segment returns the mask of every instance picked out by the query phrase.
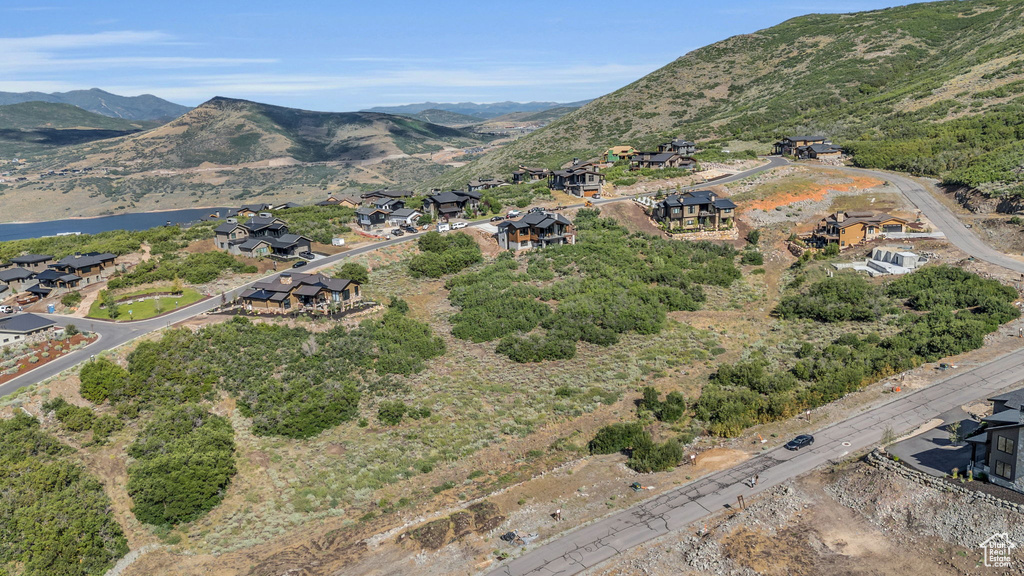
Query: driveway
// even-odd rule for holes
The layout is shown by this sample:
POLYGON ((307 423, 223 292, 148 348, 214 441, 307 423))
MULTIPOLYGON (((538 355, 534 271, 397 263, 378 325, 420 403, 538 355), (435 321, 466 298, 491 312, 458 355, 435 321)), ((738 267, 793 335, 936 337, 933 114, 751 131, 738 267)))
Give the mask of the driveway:
POLYGON ((960 423, 959 437, 967 438, 980 424, 973 420, 968 414, 958 407, 936 417, 942 419, 942 423, 922 433, 889 446, 886 450, 891 454, 898 457, 906 464, 920 471, 940 477, 950 474, 954 468, 964 473, 970 463, 971 453, 971 446, 963 441, 955 445, 950 442, 949 426, 956 421, 960 423))

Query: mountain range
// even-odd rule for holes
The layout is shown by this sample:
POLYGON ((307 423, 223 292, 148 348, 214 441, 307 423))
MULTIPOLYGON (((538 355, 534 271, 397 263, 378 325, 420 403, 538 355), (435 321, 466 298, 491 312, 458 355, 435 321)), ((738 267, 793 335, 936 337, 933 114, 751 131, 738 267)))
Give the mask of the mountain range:
POLYGON ((480 119, 489 119, 516 112, 538 112, 555 108, 577 108, 591 101, 589 100, 568 103, 546 102, 531 102, 523 103, 510 101, 493 103, 474 103, 470 102, 454 103, 441 103, 429 102, 392 106, 380 106, 367 109, 366 111, 406 115, 415 115, 430 110, 451 112, 480 119))
POLYGON ((157 125, 151 121, 132 121, 95 114, 72 105, 37 101, 31 101, 0 106, 0 147, 3 157, 22 156, 42 153, 60 147, 129 135, 157 125))
POLYGON ((472 178, 506 175, 519 164, 541 163, 552 168, 573 157, 592 157, 612 145, 629 144, 643 149, 677 136, 702 140, 707 147, 738 140, 758 142, 765 153, 773 140, 788 134, 820 133, 847 147, 861 166, 887 168, 944 177, 948 183, 979 187, 993 194, 1024 194, 1024 3, 1020 0, 976 0, 932 2, 851 14, 816 14, 794 18, 774 27, 734 37, 691 52, 647 76, 579 108, 551 124, 431 183, 438 187, 459 185, 472 178))
POLYGON ((16 104, 33 101, 66 104, 73 105, 85 110, 109 117, 133 120, 165 121, 178 117, 190 110, 188 107, 173 103, 149 94, 131 97, 117 95, 96 88, 92 89, 50 93, 34 92, 15 93, 11 92, 0 92, 0 105, 16 104))

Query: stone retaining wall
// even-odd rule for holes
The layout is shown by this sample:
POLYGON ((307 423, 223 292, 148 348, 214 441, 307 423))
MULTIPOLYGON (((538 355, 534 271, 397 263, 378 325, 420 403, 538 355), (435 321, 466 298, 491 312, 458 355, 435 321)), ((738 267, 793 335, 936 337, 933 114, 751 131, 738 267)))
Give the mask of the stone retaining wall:
POLYGON ((893 461, 882 450, 876 449, 868 454, 865 459, 868 464, 876 468, 890 472, 898 476, 937 490, 945 492, 951 492, 967 496, 985 502, 994 506, 1010 510, 1019 513, 1024 513, 1024 506, 997 497, 992 495, 953 484, 945 480, 910 468, 893 461))
POLYGON ((696 241, 707 240, 709 241, 738 240, 738 228, 734 227, 727 230, 711 231, 676 233, 665 232, 666 236, 675 239, 680 239, 696 241))

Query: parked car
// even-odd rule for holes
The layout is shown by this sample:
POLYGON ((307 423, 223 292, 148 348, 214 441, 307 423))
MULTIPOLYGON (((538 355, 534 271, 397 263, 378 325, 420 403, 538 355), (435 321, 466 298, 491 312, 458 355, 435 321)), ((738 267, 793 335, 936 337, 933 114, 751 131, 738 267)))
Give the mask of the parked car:
POLYGON ((394 229, 389 233, 393 236, 400 236, 404 235, 404 231, 399 228, 395 228, 397 229, 394 229))
POLYGON ((541 207, 533 207, 528 210, 528 213, 537 213, 542 212, 545 210, 541 207))
POLYGON ((786 449, 793 451, 799 450, 801 448, 812 445, 814 441, 814 437, 811 435, 799 435, 785 445, 786 449))
POLYGON ((0 305, 0 313, 7 314, 13 313, 13 307, 9 305, 0 305))
POLYGON ((308 263, 307 261, 301 260, 296 262, 292 265, 292 268, 299 268, 307 265, 308 263))
POLYGON ((451 230, 451 225, 447 223, 440 223, 438 224, 437 225, 437 231, 440 233, 447 232, 447 231, 451 230))
POLYGON ((505 217, 498 215, 491 217, 490 220, 492 222, 502 221, 506 218, 505 217))
POLYGON ((312 260, 315 259, 315 254, 310 251, 300 252, 299 256, 308 260, 312 260))
POLYGON ((592 197, 595 199, 601 199, 601 195, 599 194, 594 194, 592 197))
POLYGON ((468 227, 466 222, 456 222, 451 225, 452 229, 460 229, 468 227))
POLYGON ((418 231, 417 230, 414 226, 407 224, 400 226, 401 229, 409 233, 415 233, 418 231))
POLYGON ((553 208, 552 209, 552 210, 557 211, 563 210, 565 207, 564 205, 558 205, 553 208))
POLYGON ((506 217, 509 218, 513 218, 518 216, 522 213, 518 210, 512 210, 508 212, 506 217))

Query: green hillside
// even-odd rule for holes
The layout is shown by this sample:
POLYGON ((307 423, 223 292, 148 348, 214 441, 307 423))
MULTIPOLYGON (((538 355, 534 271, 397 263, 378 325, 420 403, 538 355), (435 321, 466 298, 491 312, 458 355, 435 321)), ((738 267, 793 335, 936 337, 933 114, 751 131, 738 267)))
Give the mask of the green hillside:
POLYGON ((507 174, 519 163, 557 165, 569 158, 592 156, 617 143, 645 147, 678 134, 713 145, 715 140, 755 140, 767 144, 785 133, 821 133, 854 150, 857 164, 944 176, 948 182, 978 186, 992 194, 1023 194, 1024 120, 1024 4, 1018 0, 975 0, 927 3, 846 15, 809 15, 793 19, 771 28, 729 39, 694 51, 649 75, 578 110, 495 153, 440 178, 434 185, 454 185, 474 177, 507 174))
POLYGON ((407 116, 418 120, 443 126, 456 127, 463 127, 481 123, 483 119, 476 117, 449 111, 436 109, 429 109, 418 113, 412 114, 408 114, 407 116))
POLYGON ((0 105, 0 146, 6 155, 17 156, 42 152, 55 147, 66 146, 132 134, 153 125, 153 123, 135 122, 96 114, 68 104, 34 101, 8 105, 0 105))
POLYGON ((139 121, 150 121, 163 122, 179 116, 191 109, 148 94, 130 97, 113 94, 96 88, 87 90, 76 90, 60 93, 25 92, 21 93, 0 92, 0 105, 4 105, 34 101, 69 104, 91 112, 114 118, 139 121))

